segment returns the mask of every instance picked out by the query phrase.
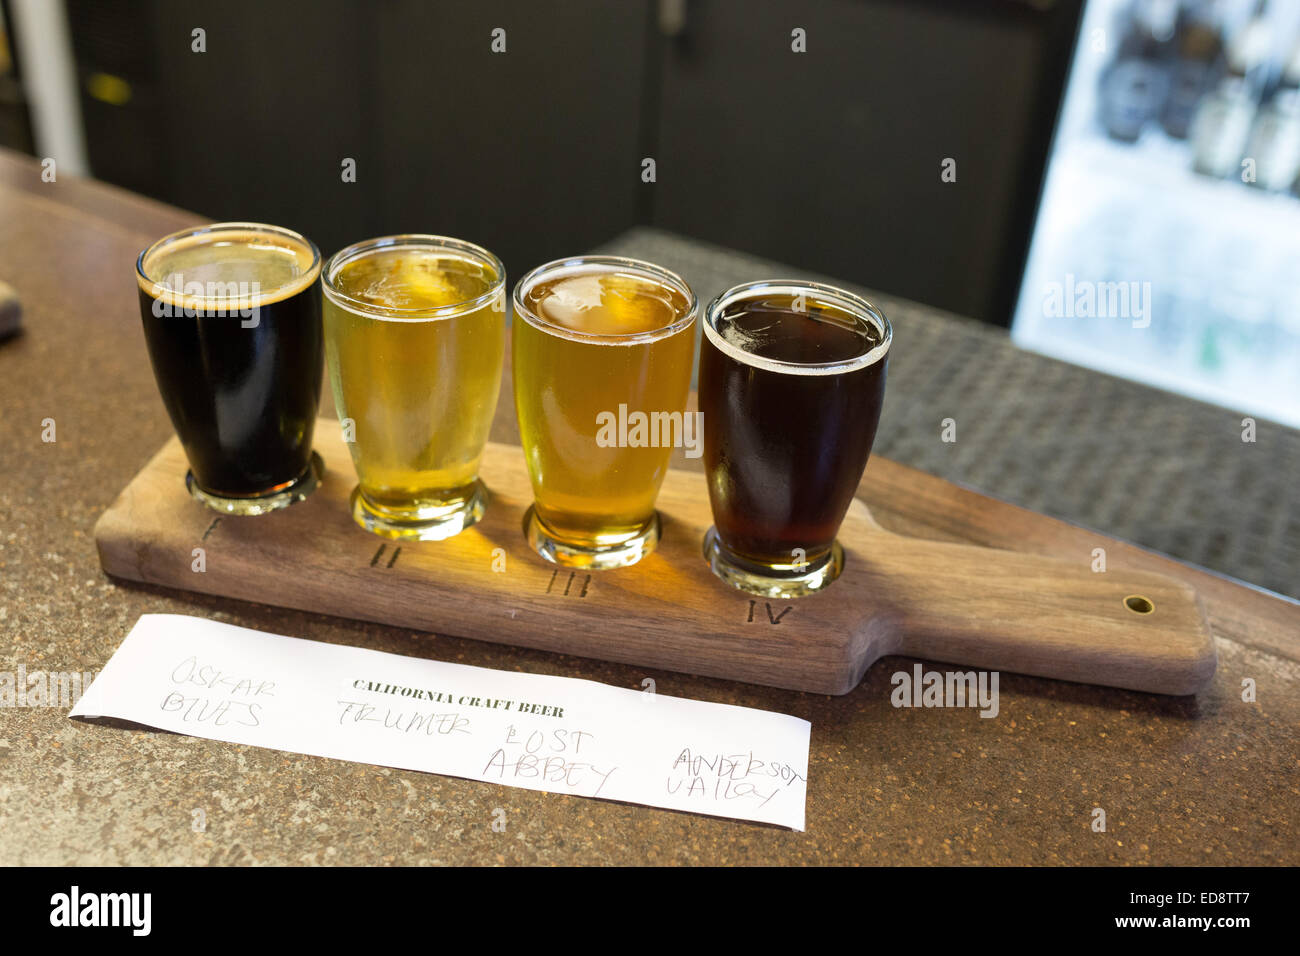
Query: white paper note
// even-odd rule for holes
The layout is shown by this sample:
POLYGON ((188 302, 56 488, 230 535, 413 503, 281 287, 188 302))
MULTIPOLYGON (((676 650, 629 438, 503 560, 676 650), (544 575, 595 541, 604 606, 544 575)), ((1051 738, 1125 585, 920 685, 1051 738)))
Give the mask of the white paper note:
POLYGON ((791 716, 735 706, 670 697, 578 679, 499 671, 270 634, 200 618, 177 615, 143 615, 72 711, 74 717, 107 716, 197 737, 542 790, 804 828, 810 723, 791 716))

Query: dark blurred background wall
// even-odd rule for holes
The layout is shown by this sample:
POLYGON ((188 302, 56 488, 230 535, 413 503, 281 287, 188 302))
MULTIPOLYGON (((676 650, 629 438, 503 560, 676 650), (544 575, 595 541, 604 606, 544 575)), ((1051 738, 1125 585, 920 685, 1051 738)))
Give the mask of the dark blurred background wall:
MULTIPOLYGON (((416 0, 325 0, 296 4, 249 0, 67 0, 91 174, 216 219, 253 219, 289 225, 313 237, 325 253, 371 235, 408 231, 447 233, 483 243, 501 255, 513 276, 542 261, 585 250, 636 224, 653 225, 847 279, 1004 326, 1010 319, 1052 126, 1079 14, 1079 0, 606 0, 435 2, 416 0), (956 159, 957 182, 941 181, 941 162, 956 159), (341 181, 345 157, 356 161, 356 183, 341 181), (642 182, 643 158, 655 159, 655 183, 642 182), (192 52, 193 29, 205 30, 206 53, 192 52), (794 29, 805 30, 807 53, 792 51, 794 29), (491 49, 495 28, 505 29, 505 53, 491 49)), ((19 94, 8 90, 0 73, 0 143, 31 150, 19 94)))

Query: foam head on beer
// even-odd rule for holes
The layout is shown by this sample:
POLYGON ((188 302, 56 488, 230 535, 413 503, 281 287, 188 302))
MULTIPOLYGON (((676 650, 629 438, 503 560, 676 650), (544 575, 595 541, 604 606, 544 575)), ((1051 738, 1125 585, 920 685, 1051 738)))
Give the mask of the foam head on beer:
POLYGON ((532 284, 523 300, 540 317, 554 326, 578 332, 596 335, 632 335, 655 332, 673 324, 686 310, 689 301, 679 288, 611 268, 576 274, 561 275, 532 284))
POLYGON ((359 480, 352 502, 354 520, 368 530, 387 537, 435 540, 455 534, 477 521, 487 504, 478 470, 497 403, 505 343, 505 273, 499 259, 477 245, 444 236, 391 236, 355 244, 334 255, 324 269, 326 347, 337 409, 354 430, 349 446, 359 480))
POLYGON ((844 561, 834 540, 860 481, 871 450, 883 402, 887 355, 891 336, 887 320, 867 302, 850 293, 815 283, 755 282, 729 290, 710 304, 704 325, 699 381, 699 403, 704 422, 704 458, 714 522, 705 549, 716 574, 739 588, 767 596, 796 597, 830 585, 844 561))
POLYGON ((680 433, 689 390, 694 354, 695 295, 680 277, 649 263, 613 257, 590 257, 552 262, 531 272, 516 286, 513 363, 517 414, 535 500, 528 527, 529 542, 545 558, 570 567, 599 569, 631 565, 652 549, 659 538, 654 504, 671 456, 673 441, 608 440, 608 421, 675 422, 680 433))
POLYGON ((303 236, 281 227, 252 223, 221 223, 189 229, 160 239, 139 255, 136 272, 144 333, 157 383, 191 466, 187 482, 194 497, 221 511, 257 515, 293 503, 315 487, 311 445, 319 403, 323 350, 318 279, 321 257, 313 244, 303 236))

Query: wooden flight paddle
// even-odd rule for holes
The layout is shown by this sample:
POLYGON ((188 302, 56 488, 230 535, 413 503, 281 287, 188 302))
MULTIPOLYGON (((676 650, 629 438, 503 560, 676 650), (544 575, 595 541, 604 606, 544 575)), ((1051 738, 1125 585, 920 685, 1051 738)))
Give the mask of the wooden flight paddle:
POLYGON ((480 473, 492 493, 486 515, 478 525, 447 541, 399 543, 373 536, 354 524, 347 503, 356 478, 336 421, 321 419, 315 447, 326 463, 326 477, 311 498, 282 511, 258 517, 222 517, 190 498, 185 488, 186 458, 174 437, 129 484, 94 528, 102 566, 113 577, 402 627, 822 694, 847 694, 877 658, 892 654, 1165 694, 1192 694, 1206 686, 1216 670, 1216 653, 1204 610, 1195 589, 1169 577, 1141 571, 1093 572, 1089 564, 1014 552, 904 537, 880 528, 862 502, 855 502, 839 534, 847 559, 840 579, 819 594, 784 602, 738 592, 714 578, 702 555, 702 537, 712 523, 704 478, 696 473, 670 469, 658 501, 664 529, 658 550, 634 567, 591 574, 558 569, 535 555, 524 542, 521 522, 533 496, 519 446, 488 443, 480 473), (203 570, 197 570, 196 548, 203 548, 203 570))

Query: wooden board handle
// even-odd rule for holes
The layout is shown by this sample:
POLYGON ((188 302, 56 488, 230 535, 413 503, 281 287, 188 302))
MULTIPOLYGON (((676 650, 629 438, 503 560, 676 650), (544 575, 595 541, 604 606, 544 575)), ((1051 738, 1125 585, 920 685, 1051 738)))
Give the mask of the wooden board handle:
POLYGON ((871 589, 874 598, 862 601, 868 611, 860 648, 869 661, 888 652, 991 669, 1175 695, 1192 694, 1204 688, 1212 678, 1218 661, 1208 621, 1196 590, 1173 579, 1148 572, 1119 569, 1093 572, 1089 554, 1074 562, 1028 554, 910 538, 875 531, 852 539, 867 549, 852 548, 848 558, 861 585, 871 589))
POLYGON ((1214 673, 1214 650, 1195 593, 1168 578, 1119 570, 1093 575, 1086 554, 1076 563, 1011 552, 905 538, 880 528, 860 501, 852 506, 839 535, 848 556, 841 579, 819 594, 789 601, 756 599, 715 579, 701 553, 701 539, 713 520, 702 474, 669 469, 658 500, 665 529, 658 550, 633 568, 587 574, 557 570, 531 551, 522 534, 523 516, 533 497, 520 447, 488 443, 481 471, 493 495, 483 521, 458 536, 441 542, 392 542, 364 532, 351 518, 349 496, 356 480, 337 423, 321 422, 314 443, 327 464, 324 480, 309 499, 277 513, 251 518, 218 517, 185 493, 185 453, 174 438, 133 481, 96 525, 95 535, 104 569, 117 577, 423 630, 819 693, 847 694, 879 655, 901 652, 935 660, 1171 694, 1192 693, 1214 673), (1145 596, 1155 609, 1140 616, 1122 605, 1129 595, 1145 596), (193 548, 205 550, 204 573, 195 572, 193 548))

